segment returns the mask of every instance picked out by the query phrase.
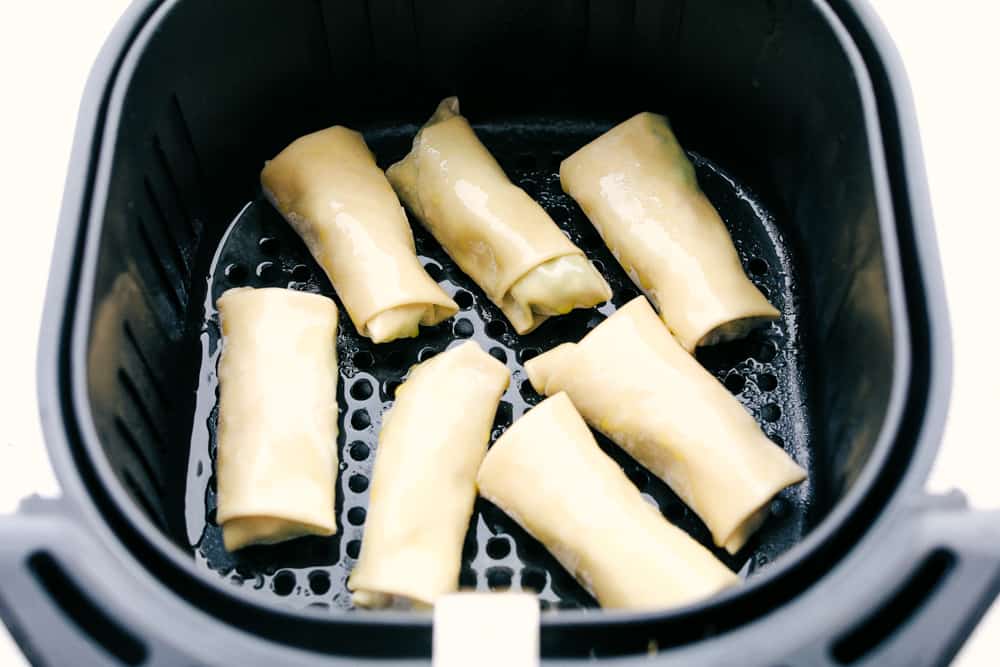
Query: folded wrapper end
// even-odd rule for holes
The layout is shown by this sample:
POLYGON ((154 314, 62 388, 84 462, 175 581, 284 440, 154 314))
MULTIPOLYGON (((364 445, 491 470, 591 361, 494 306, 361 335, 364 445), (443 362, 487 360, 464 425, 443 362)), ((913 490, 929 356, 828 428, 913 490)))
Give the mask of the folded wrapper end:
POLYGON ((451 96, 443 99, 425 125, 428 126, 444 121, 456 116, 460 115, 460 108, 458 96, 451 96))
POLYGON ((723 322, 711 329, 697 341, 695 345, 689 348, 689 344, 682 345, 692 353, 694 347, 711 346, 744 338, 754 330, 780 318, 780 312, 768 303, 768 309, 739 318, 723 322))
POLYGON ((773 465, 777 466, 782 470, 770 477, 769 484, 761 489, 762 499, 728 535, 719 535, 713 532, 713 540, 717 546, 724 547, 729 553, 734 555, 739 552, 762 525, 770 515, 770 503, 783 489, 803 481, 808 477, 807 472, 781 449, 777 444, 769 443, 773 450, 768 457, 773 465))
POLYGON ((524 366, 532 386, 537 392, 543 395, 548 395, 547 386, 549 380, 572 354, 576 347, 577 343, 564 343, 552 349, 525 362, 524 366))
POLYGON ((408 304, 388 309, 377 314, 368 320, 364 334, 369 336, 374 343, 382 343, 402 338, 410 338, 418 336, 420 325, 430 326, 438 323, 454 315, 459 309, 456 303, 453 307, 446 307, 433 304, 408 304))
POLYGON ((432 609, 434 605, 426 601, 417 599, 404 595, 399 595, 362 589, 353 592, 353 601, 356 607, 368 609, 387 609, 405 611, 419 611, 432 609))
POLYGON ((519 334, 530 332, 551 316, 563 315, 577 308, 589 308, 605 302, 611 298, 613 292, 604 278, 583 254, 558 257, 537 266, 519 279, 508 291, 500 308, 519 334))
POLYGON ((259 516, 246 516, 226 520, 222 526, 224 548, 230 552, 252 545, 267 545, 285 541, 308 535, 330 536, 336 533, 336 526, 329 527, 303 523, 277 517, 259 516))
POLYGON ((411 151, 399 161, 389 166, 385 173, 387 178, 392 186, 417 216, 423 220, 424 216, 417 187, 418 170, 415 149, 420 145, 423 129, 459 115, 459 99, 453 96, 442 100, 432 115, 416 134, 412 142, 411 151))
POLYGON ((723 546, 730 555, 734 555, 738 553, 752 536, 763 524, 769 515, 769 504, 766 505, 749 516, 730 536, 723 546))

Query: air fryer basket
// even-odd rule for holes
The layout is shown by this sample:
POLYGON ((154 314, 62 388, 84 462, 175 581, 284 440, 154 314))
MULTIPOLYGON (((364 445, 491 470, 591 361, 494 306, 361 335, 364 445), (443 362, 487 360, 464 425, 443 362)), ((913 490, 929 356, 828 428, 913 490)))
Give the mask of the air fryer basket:
MULTIPOLYGON (((947 326, 922 170, 905 84, 891 48, 865 7, 848 1, 588 0, 458 2, 454 0, 237 1, 139 0, 122 20, 95 67, 82 110, 52 271, 40 355, 40 397, 46 439, 66 495, 59 502, 27 502, 20 515, 0 521, 0 612, 31 656, 55 664, 171 664, 175 663, 350 664, 361 658, 424 662, 431 651, 429 615, 354 611, 343 583, 363 536, 366 491, 381 417, 405 368, 462 337, 475 337, 514 372, 493 436, 540 398, 525 383, 522 362, 537 351, 579 337, 636 292, 578 209, 558 188, 559 159, 639 109, 666 112, 696 165, 700 183, 726 219, 748 272, 782 309, 783 320, 744 341, 701 351, 699 359, 745 403, 769 435, 809 469, 809 481, 782 493, 760 535, 727 563, 748 577, 745 585, 698 605, 656 613, 603 612, 543 550, 494 507, 478 502, 464 553, 462 584, 483 589, 541 589, 543 657, 554 660, 593 656, 647 661, 650 653, 695 664, 749 664, 935 664, 949 659, 1000 586, 1000 519, 965 509, 962 497, 928 498, 920 490, 941 435, 949 378, 947 326), (214 300, 229 285, 279 285, 334 294, 302 245, 256 191, 262 162, 300 134, 338 122, 362 130, 383 167, 403 154, 418 126, 445 94, 459 94, 466 114, 512 178, 528 190, 603 269, 616 291, 611 304, 548 322, 530 335, 517 337, 482 294, 420 229, 415 230, 421 259, 463 307, 458 316, 412 340, 373 347, 342 317, 339 534, 229 555, 220 546, 211 480, 218 334, 214 300)), ((668 489, 607 443, 602 443, 667 516, 707 544, 705 530, 668 489)))

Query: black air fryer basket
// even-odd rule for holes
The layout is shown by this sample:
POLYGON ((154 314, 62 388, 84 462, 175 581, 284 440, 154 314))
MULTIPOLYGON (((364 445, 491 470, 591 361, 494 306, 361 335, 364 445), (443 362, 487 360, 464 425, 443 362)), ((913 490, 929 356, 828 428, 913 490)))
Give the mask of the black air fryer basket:
MULTIPOLYGON (((93 72, 82 106, 51 273, 39 355, 40 403, 47 444, 65 494, 59 501, 28 500, 18 515, 0 520, 0 612, 28 656, 44 664, 201 664, 336 665, 428 662, 431 643, 430 614, 355 611, 344 582, 363 540, 367 490, 381 418, 405 369, 462 337, 474 337, 513 372, 492 437, 540 399, 526 381, 522 362, 561 341, 576 340, 637 293, 577 207, 558 187, 559 160, 641 109, 666 113, 696 166, 700 184, 723 215, 750 276, 782 311, 782 321, 741 341, 699 351, 699 359, 749 408, 769 436, 809 470, 809 480, 778 495, 762 531, 735 558, 716 551, 746 582, 703 603, 656 613, 604 612, 543 549, 493 506, 477 501, 463 555, 462 587, 540 591, 542 659, 556 664, 598 658, 621 664, 762 665, 922 665, 948 662, 1000 588, 1000 515, 967 510, 962 496, 928 497, 922 488, 941 436, 950 381, 948 325, 917 135, 903 69, 868 7, 853 0, 481 0, 137 0, 112 34, 93 72), (341 318, 338 534, 229 554, 221 547, 212 477, 219 335, 214 299, 231 285, 282 286, 334 294, 300 241, 258 194, 258 169, 293 138, 336 123, 360 129, 383 167, 399 158, 436 103, 448 94, 459 94, 464 111, 512 179, 537 199, 607 275, 616 295, 606 306, 553 319, 529 335, 516 337, 497 310, 421 229, 415 229, 419 255, 463 311, 411 340, 373 346, 341 318)), ((605 441, 601 443, 667 518, 710 546, 706 529, 666 487, 605 441)))

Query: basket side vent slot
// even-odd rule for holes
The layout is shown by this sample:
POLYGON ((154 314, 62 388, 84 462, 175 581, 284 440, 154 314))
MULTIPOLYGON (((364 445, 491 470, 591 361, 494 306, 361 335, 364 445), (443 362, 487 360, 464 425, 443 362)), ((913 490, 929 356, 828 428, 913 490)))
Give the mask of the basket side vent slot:
POLYGON ((114 621, 87 596, 52 556, 44 552, 36 552, 28 558, 28 566, 33 575, 55 604, 59 606, 76 627, 80 631, 93 639, 110 654, 124 664, 139 665, 146 661, 147 651, 145 645, 129 632, 114 621))
POLYGON ((879 646, 907 621, 914 612, 919 609, 945 579, 955 564, 955 555, 948 550, 940 549, 930 554, 903 585, 899 588, 885 604, 843 636, 833 645, 832 654, 838 664, 849 665, 857 662, 879 646))

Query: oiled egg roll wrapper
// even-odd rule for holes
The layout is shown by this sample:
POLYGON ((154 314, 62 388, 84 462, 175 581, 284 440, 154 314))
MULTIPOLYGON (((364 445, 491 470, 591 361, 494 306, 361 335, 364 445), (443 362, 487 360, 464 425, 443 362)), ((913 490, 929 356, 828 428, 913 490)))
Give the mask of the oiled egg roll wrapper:
POLYGON ((610 299, 611 291, 603 277, 530 196, 510 182, 497 162, 479 140, 466 119, 459 114, 458 99, 446 98, 416 136, 410 154, 387 170, 387 177, 403 201, 468 276, 472 278, 508 318, 518 333, 530 332, 549 316, 564 314, 576 308, 588 308, 610 299))
POLYGON ((771 498, 783 489, 806 478, 806 472, 766 436, 746 409, 668 333, 645 298, 637 297, 591 331, 578 343, 565 343, 525 363, 532 386, 545 396, 565 391, 584 418, 672 488, 707 525, 716 544, 735 554, 765 519, 771 498))
POLYGON ((367 607, 431 605, 438 596, 457 590, 464 538, 468 528, 476 495, 475 476, 485 453, 499 401, 510 380, 507 368, 471 341, 440 354, 414 367, 406 381, 397 390, 394 404, 384 418, 376 453, 367 515, 359 560, 348 581, 356 605, 367 607))
POLYGON ((490 449, 478 473, 479 493, 506 512, 541 543, 606 608, 648 609, 669 607, 697 601, 736 583, 738 578, 708 550, 670 522, 648 503, 613 460, 601 451, 585 423, 565 393, 559 393, 539 404, 514 423, 490 449))
POLYGON ((336 338, 338 319, 336 304, 324 296, 276 288, 236 288, 226 291, 217 301, 223 336, 223 347, 218 369, 219 387, 218 447, 216 469, 218 488, 217 520, 221 526, 225 547, 231 551, 255 543, 273 543, 308 534, 330 535, 336 532, 334 509, 335 482, 338 463, 336 444, 338 429, 336 338))
POLYGON ((359 333, 378 343, 418 335, 419 325, 433 325, 457 313, 458 307, 426 272, 416 256, 412 233, 401 205, 359 132, 336 126, 298 138, 264 166, 260 176, 265 195, 301 237, 330 280, 359 333))
POLYGON ((563 190, 576 200, 627 273, 657 307, 664 322, 689 353, 697 347, 741 337, 758 324, 780 317, 778 312, 745 275, 729 233, 715 208, 698 186, 693 167, 674 136, 665 117, 647 112, 638 114, 588 144, 561 162, 560 177, 563 190))

